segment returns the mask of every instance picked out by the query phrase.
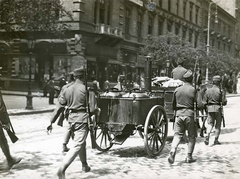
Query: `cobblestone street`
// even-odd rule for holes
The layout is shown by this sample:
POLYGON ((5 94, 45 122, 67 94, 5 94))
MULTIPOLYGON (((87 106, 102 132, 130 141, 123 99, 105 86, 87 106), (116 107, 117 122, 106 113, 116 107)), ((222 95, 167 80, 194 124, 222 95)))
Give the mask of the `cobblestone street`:
MULTIPOLYGON (((190 164, 183 163, 187 152, 187 144, 180 144, 177 153, 174 165, 169 165, 167 159, 170 148, 173 133, 172 128, 172 123, 170 123, 169 128, 168 140, 160 156, 150 159, 144 149, 144 141, 136 134, 127 139, 122 145, 115 145, 105 154, 91 148, 90 137, 87 141, 87 146, 88 162, 92 169, 90 173, 81 173, 81 163, 78 157, 66 171, 66 179, 86 178, 115 179, 125 178, 152 179, 158 178, 169 179, 178 178, 215 179, 236 179, 240 178, 240 126, 239 117, 240 115, 239 106, 240 97, 232 97, 228 99, 228 104, 225 108, 226 127, 222 131, 220 138, 222 145, 214 146, 212 145, 214 137, 210 138, 210 145, 206 146, 203 142, 203 138, 198 137, 193 157, 197 158, 197 162, 190 164)), ((54 124, 52 133, 48 136, 46 131, 51 113, 44 113, 40 114, 11 116, 12 122, 16 132, 20 140, 14 144, 9 141, 10 148, 13 154, 24 158, 21 162, 9 171, 3 170, 5 164, 3 155, 1 151, 0 158, 0 178, 13 179, 39 179, 56 178, 56 173, 57 169, 61 163, 64 156, 61 151, 62 147, 62 140, 64 129, 54 124)))

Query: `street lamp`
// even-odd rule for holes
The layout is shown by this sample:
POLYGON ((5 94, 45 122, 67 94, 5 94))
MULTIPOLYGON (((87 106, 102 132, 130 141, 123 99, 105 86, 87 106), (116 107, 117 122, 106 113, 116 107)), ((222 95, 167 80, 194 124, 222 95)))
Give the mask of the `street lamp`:
MULTIPOLYGON (((208 14, 208 22, 207 37, 207 56, 209 56, 210 40, 210 30, 211 14, 212 16, 211 12, 211 8, 212 4, 215 4, 216 6, 216 10, 214 14, 215 14, 215 23, 218 23, 217 16, 217 4, 213 2, 211 2, 209 3, 208 14)), ((205 82, 208 82, 208 62, 207 64, 206 71, 206 75, 205 82)))
POLYGON ((151 91, 151 86, 152 78, 151 80, 152 74, 152 57, 149 53, 146 57, 145 55, 146 60, 145 67, 145 86, 147 90, 148 91, 152 92, 151 91))
POLYGON ((28 93, 26 97, 27 99, 27 104, 26 109, 30 109, 29 110, 33 109, 32 102, 32 97, 33 99, 31 88, 31 78, 32 72, 31 74, 32 62, 32 54, 33 54, 32 52, 35 42, 33 38, 34 37, 30 37, 28 40, 28 43, 27 43, 29 51, 29 57, 30 55, 29 62, 29 74, 28 89, 28 93))
POLYGON ((166 60, 166 73, 168 77, 169 75, 169 70, 170 64, 170 60, 166 60))

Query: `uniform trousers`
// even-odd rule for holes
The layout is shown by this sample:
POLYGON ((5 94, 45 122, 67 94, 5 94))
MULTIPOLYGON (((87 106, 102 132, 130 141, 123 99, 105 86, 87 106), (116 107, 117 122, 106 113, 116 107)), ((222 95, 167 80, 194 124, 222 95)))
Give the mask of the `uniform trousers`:
POLYGON ((216 112, 210 112, 209 111, 207 120, 208 122, 207 131, 207 135, 209 136, 214 126, 215 126, 215 138, 217 138, 218 140, 221 130, 222 116, 220 111, 216 112))
POLYGON ((185 131, 187 131, 188 141, 189 139, 188 146, 188 153, 190 153, 192 154, 194 150, 197 133, 196 129, 196 125, 193 117, 185 116, 177 116, 176 119, 174 126, 174 137, 172 142, 171 151, 175 153, 179 144, 180 144, 182 138, 185 133, 185 131))
POLYGON ((73 147, 70 148, 63 161, 63 163, 61 167, 62 171, 64 172, 73 161, 76 157, 78 155, 82 164, 87 164, 86 147, 86 139, 89 131, 87 123, 70 123, 72 131, 73 141, 74 142, 73 147))
POLYGON ((10 153, 9 146, 7 140, 5 136, 5 134, 3 130, 2 124, 0 122, 0 145, 2 150, 8 161, 10 161, 12 158, 10 153))

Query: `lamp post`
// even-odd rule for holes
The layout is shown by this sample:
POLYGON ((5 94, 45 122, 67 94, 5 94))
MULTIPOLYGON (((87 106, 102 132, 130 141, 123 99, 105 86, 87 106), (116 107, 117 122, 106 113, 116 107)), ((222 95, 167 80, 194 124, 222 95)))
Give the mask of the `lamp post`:
MULTIPOLYGON (((217 4, 213 3, 215 2, 211 2, 209 3, 208 12, 208 21, 207 36, 207 47, 206 45, 207 49, 207 56, 209 56, 210 40, 210 25, 211 23, 210 24, 211 20, 211 8, 212 4, 215 4, 216 5, 215 18, 215 23, 218 23, 217 18, 217 4)), ((208 80, 208 64, 207 62, 206 71, 206 76, 205 81, 207 84, 208 80)))
POLYGON ((28 93, 26 97, 27 99, 27 104, 26 109, 30 109, 29 110, 33 109, 32 102, 32 97, 33 99, 31 88, 31 78, 32 72, 31 74, 32 64, 32 57, 33 53, 32 52, 34 45, 34 41, 32 37, 31 36, 28 40, 29 56, 30 57, 29 60, 29 74, 28 89, 28 93))
POLYGON ((151 92, 151 86, 152 78, 151 80, 152 74, 152 56, 148 54, 149 55, 145 56, 146 60, 145 67, 145 87, 147 90, 147 91, 151 92))
POLYGON ((168 77, 169 75, 169 70, 170 64, 170 60, 167 60, 166 63, 166 73, 168 77))

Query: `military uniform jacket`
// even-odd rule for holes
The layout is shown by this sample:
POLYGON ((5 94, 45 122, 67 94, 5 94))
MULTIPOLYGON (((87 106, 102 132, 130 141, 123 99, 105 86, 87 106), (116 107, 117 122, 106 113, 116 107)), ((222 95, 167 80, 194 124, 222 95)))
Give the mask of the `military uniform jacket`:
POLYGON ((85 86, 82 81, 78 80, 77 79, 74 84, 65 89, 59 97, 59 103, 62 105, 67 106, 67 107, 69 111, 68 121, 74 123, 87 123, 88 114, 86 112, 86 91, 85 86))
POLYGON ((194 115, 194 102, 196 101, 195 94, 195 90, 193 86, 189 83, 187 81, 184 85, 179 87, 175 89, 173 97, 173 108, 176 112, 176 116, 188 116, 193 117, 194 115))
POLYGON ((177 67, 172 70, 172 76, 174 80, 178 80, 177 79, 184 81, 183 76, 186 72, 188 70, 186 69, 180 65, 177 66, 177 67))
MULTIPOLYGON (((208 111, 209 112, 219 112, 220 106, 221 108, 220 103, 220 96, 221 96, 219 87, 215 85, 213 85, 213 87, 206 90, 206 91, 203 98, 203 104, 206 105, 207 105, 208 111)), ((224 105, 226 105, 227 101, 226 96, 223 90, 222 99, 223 106, 224 105)))

